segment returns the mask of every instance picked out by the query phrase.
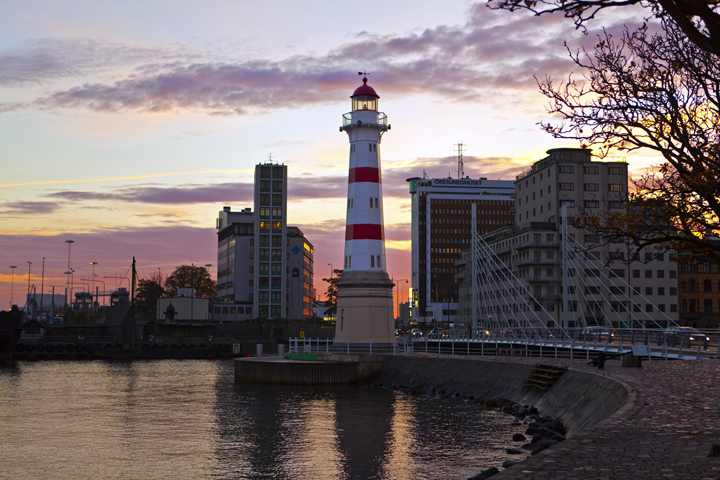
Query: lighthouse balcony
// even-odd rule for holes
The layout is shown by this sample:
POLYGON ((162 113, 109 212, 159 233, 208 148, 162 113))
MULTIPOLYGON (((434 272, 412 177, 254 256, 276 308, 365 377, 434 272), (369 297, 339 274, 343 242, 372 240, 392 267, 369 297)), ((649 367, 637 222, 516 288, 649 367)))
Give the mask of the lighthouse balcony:
POLYGON ((347 113, 342 116, 342 127, 361 125, 379 126, 385 129, 388 128, 387 117, 383 112, 361 111, 363 112, 351 112, 347 113), (355 121, 353 121, 353 113, 355 117, 355 121))

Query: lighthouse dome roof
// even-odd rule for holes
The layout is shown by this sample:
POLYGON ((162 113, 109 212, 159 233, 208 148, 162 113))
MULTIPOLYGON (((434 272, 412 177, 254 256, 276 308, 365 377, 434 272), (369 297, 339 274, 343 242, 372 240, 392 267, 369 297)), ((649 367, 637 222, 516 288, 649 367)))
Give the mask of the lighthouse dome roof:
POLYGON ((357 88, 354 92, 351 98, 356 96, 365 95, 370 95, 379 98, 379 96, 371 86, 367 85, 367 79, 365 76, 363 79, 363 85, 357 88))

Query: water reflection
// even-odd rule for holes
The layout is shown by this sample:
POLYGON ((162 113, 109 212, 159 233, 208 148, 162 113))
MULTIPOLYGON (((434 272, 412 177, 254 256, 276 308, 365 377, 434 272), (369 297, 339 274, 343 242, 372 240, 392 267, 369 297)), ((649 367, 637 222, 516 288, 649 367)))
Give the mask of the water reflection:
POLYGON ((0 464, 8 478, 200 478, 355 479, 466 478, 503 461, 504 451, 512 442, 508 419, 460 401, 409 396, 386 391, 351 386, 311 388, 235 384, 231 361, 167 361, 147 362, 25 362, 0 370, 0 464))

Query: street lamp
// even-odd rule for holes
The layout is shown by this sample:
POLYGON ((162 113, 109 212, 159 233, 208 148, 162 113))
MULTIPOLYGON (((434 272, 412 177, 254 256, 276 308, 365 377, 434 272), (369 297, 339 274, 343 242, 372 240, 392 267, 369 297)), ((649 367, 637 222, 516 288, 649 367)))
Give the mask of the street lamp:
MULTIPOLYGON (((103 283, 103 291, 105 294, 105 282, 101 280, 94 278, 98 276, 94 275, 93 278, 94 279, 81 279, 81 280, 89 282, 93 282, 93 289, 95 289, 94 284, 95 281, 99 281, 99 282, 103 283)), ((95 296, 98 297, 99 295, 99 294, 95 296)), ((97 301, 97 297, 96 300, 94 301, 97 301)))
POLYGON ((95 265, 99 264, 98 263, 98 262, 91 261, 90 264, 92 267, 92 279, 93 277, 92 284, 92 288, 94 291, 94 289, 95 265))
POLYGON ((396 307, 397 311, 398 319, 400 318, 400 309, 399 311, 400 304, 400 300, 399 296, 400 292, 400 286, 399 282, 403 280, 404 280, 406 284, 408 283, 408 279, 396 279, 398 280, 393 279, 392 281, 394 282, 397 287, 398 291, 397 295, 396 296, 396 307))
POLYGON ((331 269, 330 272, 331 270, 330 280, 332 280, 334 271, 333 267, 334 266, 330 263, 327 264, 331 267, 331 269))
POLYGON ((28 285, 27 294, 29 299, 30 289, 30 284, 31 272, 31 268, 32 262, 30 261, 28 261, 28 285))
MULTIPOLYGON (((71 275, 67 273, 71 271, 71 245, 76 242, 73 241, 75 240, 67 240, 64 242, 68 244, 68 263, 67 270, 66 275, 71 275)), ((69 277, 66 283, 71 283, 69 277)))
POLYGON ((10 266, 12 274, 11 279, 11 294, 10 307, 11 309, 13 304, 14 288, 14 270, 18 268, 19 267, 12 265, 14 266, 10 266))

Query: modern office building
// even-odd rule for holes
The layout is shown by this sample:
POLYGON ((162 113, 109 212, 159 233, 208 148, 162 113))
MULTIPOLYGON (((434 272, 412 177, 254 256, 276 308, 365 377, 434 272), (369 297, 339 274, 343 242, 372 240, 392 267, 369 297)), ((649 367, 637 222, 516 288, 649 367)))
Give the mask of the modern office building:
POLYGON ((286 222, 287 200, 287 166, 268 163, 255 166, 254 210, 247 208, 238 212, 232 212, 230 207, 224 207, 217 220, 218 240, 218 302, 214 308, 214 318, 222 320, 244 320, 252 318, 278 318, 303 319, 312 317, 313 261, 313 247, 298 227, 288 227, 286 222))
POLYGON ((504 324, 510 327, 529 327, 537 317, 547 325, 563 325, 565 320, 570 328, 595 325, 632 326, 666 326, 669 319, 677 320, 677 289, 676 266, 672 255, 659 255, 650 251, 634 252, 629 245, 606 243, 596 236, 576 227, 571 220, 579 215, 597 215, 603 212, 626 210, 628 186, 627 163, 593 161, 590 149, 554 149, 548 151, 548 156, 517 177, 514 183, 516 204, 514 225, 500 228, 483 235, 483 241, 501 262, 495 263, 491 256, 480 266, 478 292, 474 315, 472 309, 472 268, 469 251, 460 259, 457 278, 460 283, 460 320, 471 324, 476 319, 480 328, 489 328, 504 324), (568 251, 570 256, 567 264, 568 306, 567 319, 563 314, 563 299, 562 210, 564 205, 567 212, 568 251))
POLYGON ((473 204, 477 204, 478 220, 478 232, 484 233, 513 223, 515 192, 512 180, 464 179, 441 178, 429 179, 416 177, 408 179, 411 198, 411 217, 412 297, 410 313, 413 322, 429 324, 457 321, 458 287, 455 277, 456 269, 455 264, 461 257, 461 252, 468 247, 471 237, 471 209, 473 204))

